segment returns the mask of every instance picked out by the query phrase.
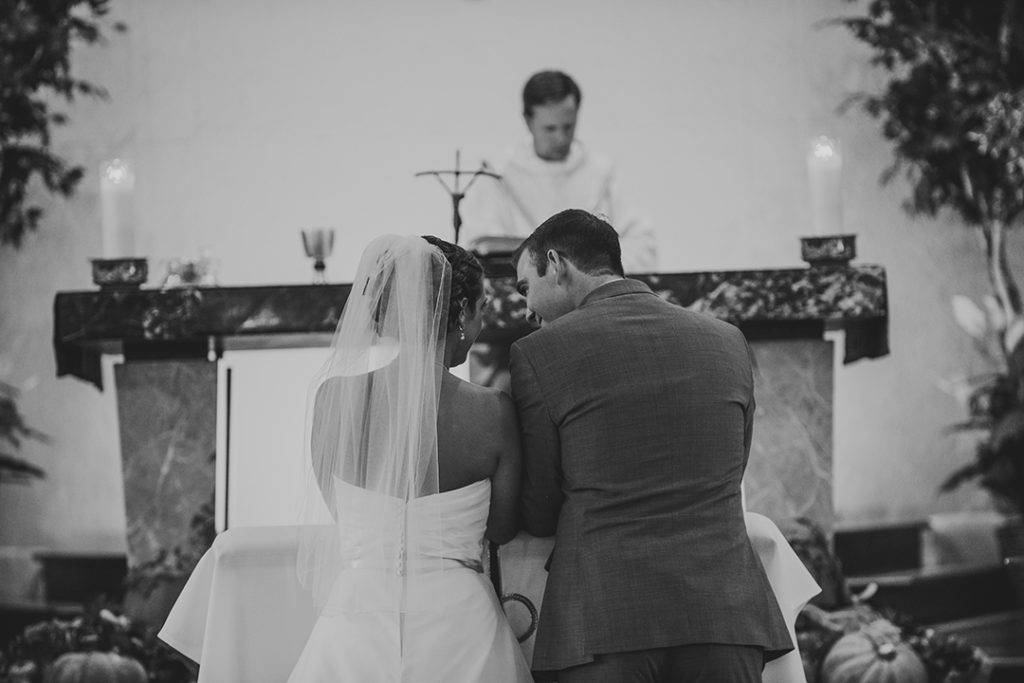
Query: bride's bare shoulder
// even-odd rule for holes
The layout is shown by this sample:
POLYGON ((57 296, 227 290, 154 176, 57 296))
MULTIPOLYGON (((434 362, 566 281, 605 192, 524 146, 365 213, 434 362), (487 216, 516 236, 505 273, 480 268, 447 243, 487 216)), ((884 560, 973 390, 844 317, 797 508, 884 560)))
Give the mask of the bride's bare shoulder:
POLYGON ((510 396, 505 392, 496 388, 478 385, 452 376, 453 384, 452 388, 455 400, 473 414, 481 417, 485 416, 494 419, 508 419, 510 412, 514 414, 514 405, 510 396))
POLYGON ((518 424, 513 402, 509 396, 498 389, 476 385, 458 378, 453 377, 444 384, 442 391, 447 393, 447 400, 443 395, 438 418, 439 442, 443 452, 454 454, 456 459, 462 461, 472 472, 472 476, 478 478, 491 476, 500 460, 509 450, 518 451, 518 424))
POLYGON ((459 378, 455 378, 458 382, 458 388, 459 392, 464 394, 466 398, 473 400, 478 401, 496 404, 507 400, 511 400, 507 393, 496 388, 478 385, 468 381, 459 378))

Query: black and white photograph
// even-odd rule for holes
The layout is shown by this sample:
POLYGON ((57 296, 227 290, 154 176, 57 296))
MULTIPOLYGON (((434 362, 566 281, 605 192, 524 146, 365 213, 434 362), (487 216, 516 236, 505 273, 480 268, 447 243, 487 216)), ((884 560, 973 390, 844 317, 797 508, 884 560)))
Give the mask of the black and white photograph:
POLYGON ((0 4, 0 683, 1018 683, 1024 680, 1024 9, 1016 0, 289 0, 6 0, 0 4))

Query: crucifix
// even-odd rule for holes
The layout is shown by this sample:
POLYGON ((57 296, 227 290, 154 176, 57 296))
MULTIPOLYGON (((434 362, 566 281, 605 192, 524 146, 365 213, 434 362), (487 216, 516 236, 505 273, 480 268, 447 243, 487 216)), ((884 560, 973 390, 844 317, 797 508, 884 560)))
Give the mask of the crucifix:
POLYGON ((482 175, 500 180, 501 176, 490 171, 486 162, 482 162, 480 168, 475 171, 465 171, 460 169, 460 151, 456 150, 454 170, 431 170, 415 173, 414 177, 429 175, 435 176, 452 198, 453 211, 454 243, 458 244, 462 222, 459 206, 466 193, 478 177, 482 175), (465 187, 460 189, 460 176, 471 175, 465 187), (441 177, 446 175, 454 177, 453 185, 449 186, 441 177))

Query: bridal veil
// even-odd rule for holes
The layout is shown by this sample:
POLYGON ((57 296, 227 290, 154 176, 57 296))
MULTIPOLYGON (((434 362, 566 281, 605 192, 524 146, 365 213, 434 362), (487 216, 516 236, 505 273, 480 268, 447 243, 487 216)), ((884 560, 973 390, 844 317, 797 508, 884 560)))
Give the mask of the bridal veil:
POLYGON ((375 239, 363 254, 326 362, 312 384, 307 405, 305 461, 306 485, 298 559, 299 579, 310 592, 318 609, 322 612, 415 611, 439 602, 419 599, 422 579, 445 569, 443 528, 437 506, 416 506, 415 500, 438 493, 437 420, 452 268, 441 252, 419 236, 391 236, 375 239), (374 577, 371 587, 358 591, 345 591, 338 577, 354 570, 374 577))

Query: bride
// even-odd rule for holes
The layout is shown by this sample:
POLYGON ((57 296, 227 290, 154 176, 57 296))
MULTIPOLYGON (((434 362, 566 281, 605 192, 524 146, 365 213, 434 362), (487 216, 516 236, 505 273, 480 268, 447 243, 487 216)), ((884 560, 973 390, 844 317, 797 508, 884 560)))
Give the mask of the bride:
POLYGON ((311 594, 320 614, 288 681, 292 683, 327 681, 461 681, 532 682, 527 664, 482 566, 484 538, 503 544, 516 534, 520 468, 519 439, 513 402, 503 393, 461 381, 447 370, 465 361, 470 346, 481 330, 485 301, 482 269, 474 257, 462 248, 433 237, 387 236, 373 241, 364 252, 326 365, 314 385, 307 422, 309 486, 298 557, 299 579, 311 594))

